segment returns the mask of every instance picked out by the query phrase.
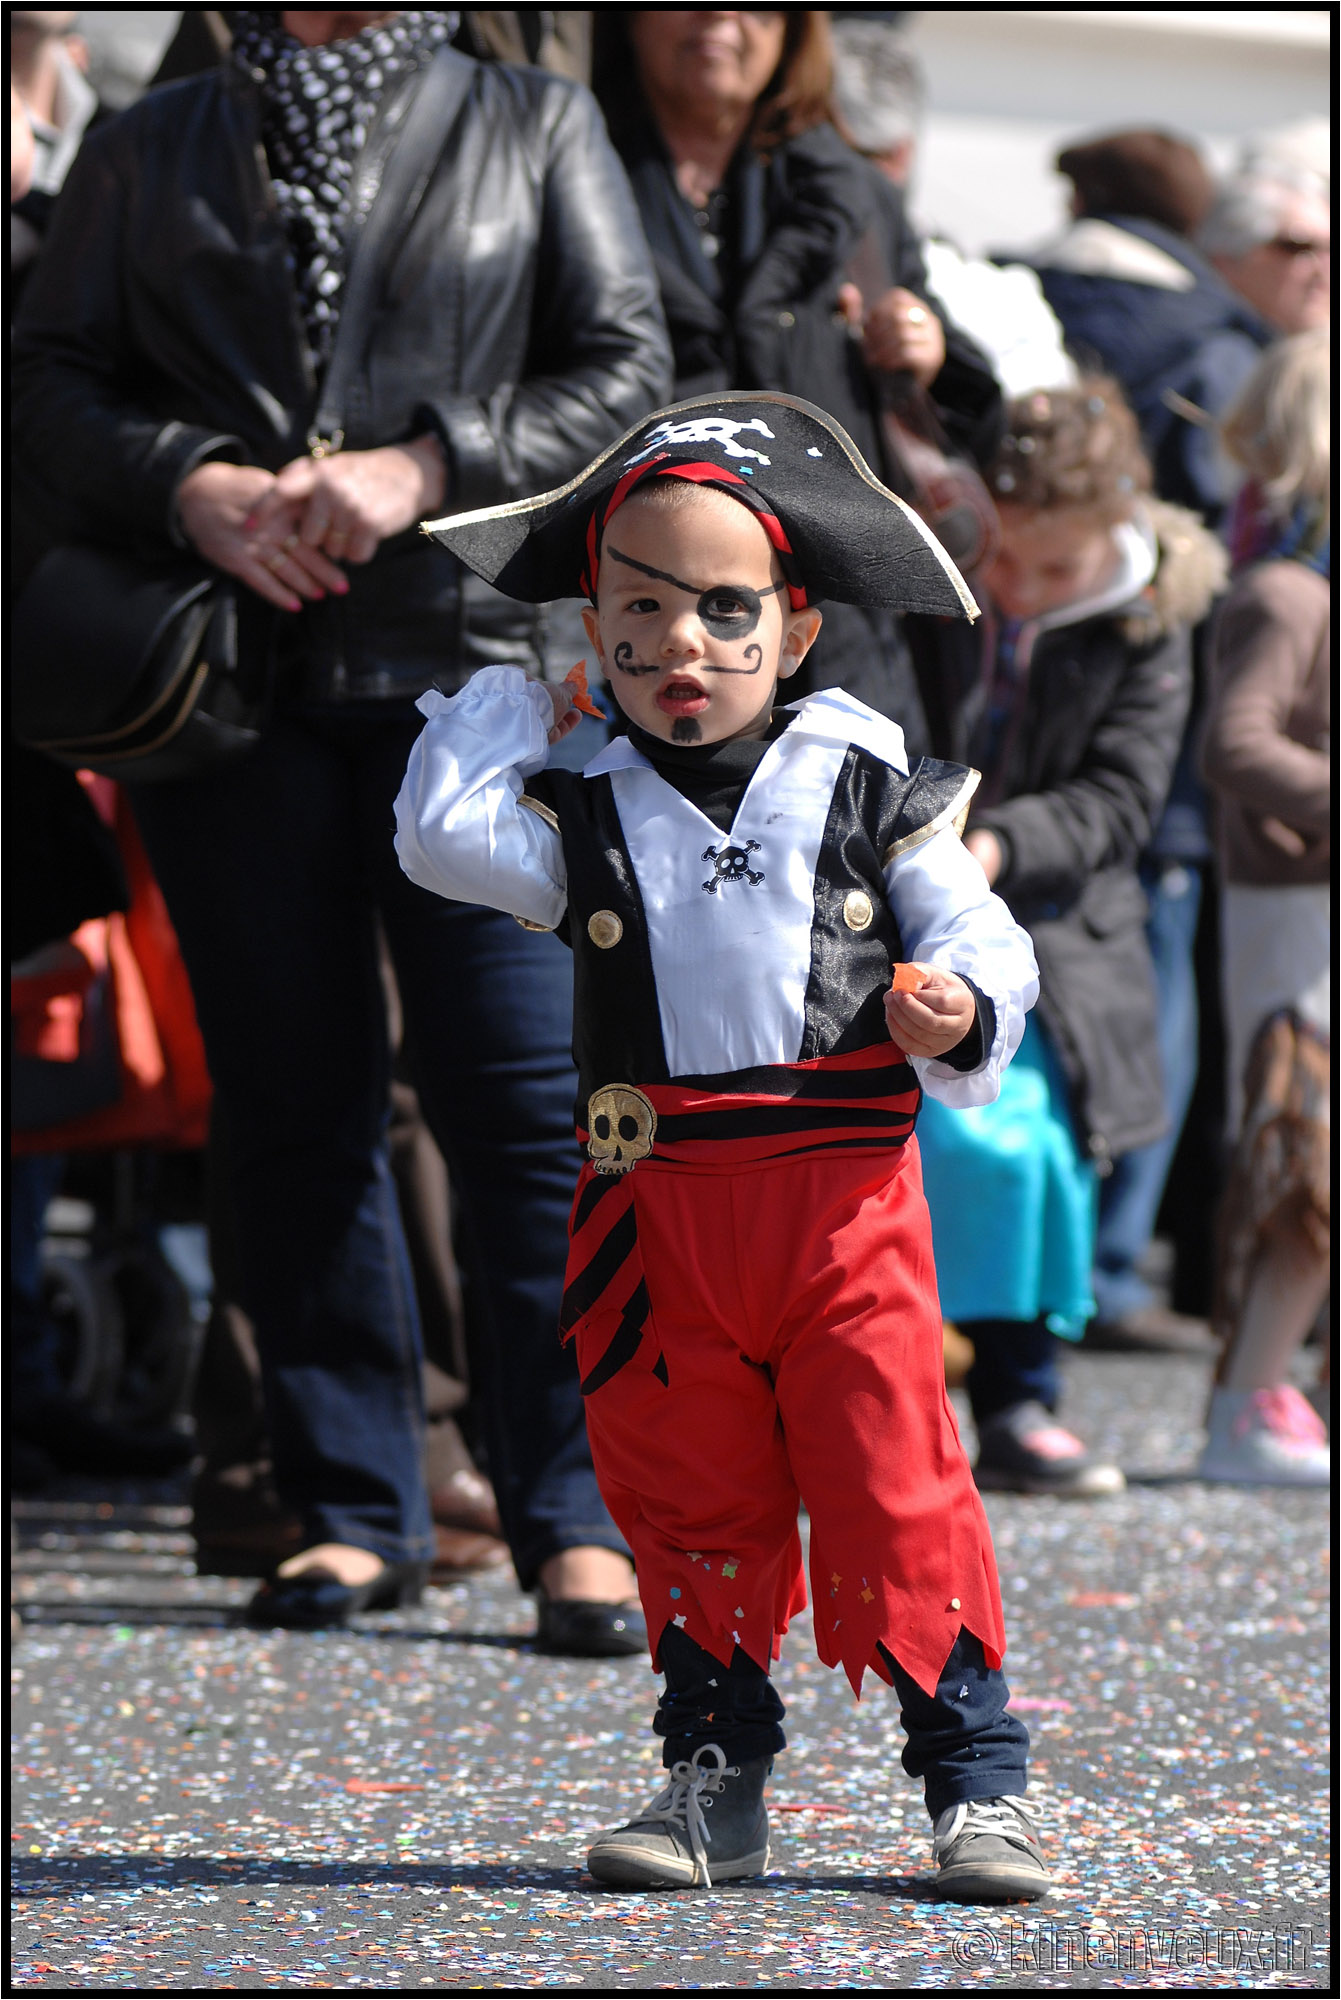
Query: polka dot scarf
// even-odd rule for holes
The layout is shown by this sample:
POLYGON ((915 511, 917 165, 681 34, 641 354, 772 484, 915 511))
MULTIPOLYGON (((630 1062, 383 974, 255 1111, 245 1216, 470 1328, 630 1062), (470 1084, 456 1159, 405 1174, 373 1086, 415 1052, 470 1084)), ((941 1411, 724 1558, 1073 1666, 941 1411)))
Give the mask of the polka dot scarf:
POLYGON ((279 9, 240 9, 233 13, 233 54, 260 84, 263 139, 278 208, 288 235, 301 311, 314 361, 323 369, 332 351, 346 273, 345 242, 355 164, 383 93, 428 61, 454 34, 459 16, 452 12, 404 10, 348 39, 309 48, 283 29, 279 9))

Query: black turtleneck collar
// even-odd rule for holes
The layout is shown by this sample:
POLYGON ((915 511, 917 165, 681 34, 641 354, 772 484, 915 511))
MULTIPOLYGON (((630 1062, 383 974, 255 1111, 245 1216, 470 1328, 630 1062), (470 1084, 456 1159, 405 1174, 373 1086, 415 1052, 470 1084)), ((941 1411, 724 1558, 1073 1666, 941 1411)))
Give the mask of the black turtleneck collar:
POLYGON ((789 711, 776 710, 763 736, 755 738, 739 738, 703 745, 682 745, 667 743, 630 722, 627 729, 628 738, 662 777, 724 833, 729 833, 739 803, 769 745, 780 737, 794 718, 789 711))

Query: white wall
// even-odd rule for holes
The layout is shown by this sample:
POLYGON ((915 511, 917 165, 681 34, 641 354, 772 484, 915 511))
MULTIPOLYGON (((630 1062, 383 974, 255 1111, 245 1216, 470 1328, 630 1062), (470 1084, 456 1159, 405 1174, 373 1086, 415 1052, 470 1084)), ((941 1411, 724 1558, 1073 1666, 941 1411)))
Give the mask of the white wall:
POLYGON ((907 32, 927 68, 929 107, 912 206, 920 221, 972 251, 1025 247, 1056 231, 1064 217, 1068 185, 1053 172, 1050 161, 1062 144, 1108 129, 1134 125, 1161 126, 1199 142, 1213 168, 1227 167, 1252 132, 1308 116, 1329 115, 1331 94, 1330 9, 977 9, 941 6, 917 11, 907 32))
POLYGON ((73 30, 89 45, 89 75, 104 104, 115 111, 133 102, 156 69, 181 20, 180 10, 161 8, 138 10, 95 8, 80 11, 73 30))

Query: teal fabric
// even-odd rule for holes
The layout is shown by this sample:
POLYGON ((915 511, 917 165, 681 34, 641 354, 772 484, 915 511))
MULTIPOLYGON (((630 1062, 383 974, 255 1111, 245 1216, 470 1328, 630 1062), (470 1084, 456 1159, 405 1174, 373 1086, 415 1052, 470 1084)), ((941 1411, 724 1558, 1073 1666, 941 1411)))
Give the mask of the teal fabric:
POLYGON ((994 1104, 957 1112, 925 1098, 917 1128, 931 1222, 942 1310, 948 1320, 1002 1319, 1028 1321, 1044 1316, 1052 1332, 1077 1339, 1094 1312, 1091 1284, 1098 1183, 1094 1166, 1079 1152, 1060 1066, 1044 1032, 1032 1016, 994 1104))

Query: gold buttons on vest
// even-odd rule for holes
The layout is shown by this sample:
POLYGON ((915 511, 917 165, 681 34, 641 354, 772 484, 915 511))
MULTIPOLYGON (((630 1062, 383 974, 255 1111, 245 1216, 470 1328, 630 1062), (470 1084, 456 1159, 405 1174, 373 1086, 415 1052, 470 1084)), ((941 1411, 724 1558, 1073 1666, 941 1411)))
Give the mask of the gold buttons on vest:
POLYGON ((874 920, 874 909, 871 898, 865 891, 853 890, 846 896, 843 906, 843 918, 848 928, 855 932, 865 931, 874 920))
POLYGON ((621 920, 613 911, 601 910, 594 913, 589 920, 587 927, 589 937, 598 948, 609 949, 619 942, 623 934, 623 925, 621 920))

